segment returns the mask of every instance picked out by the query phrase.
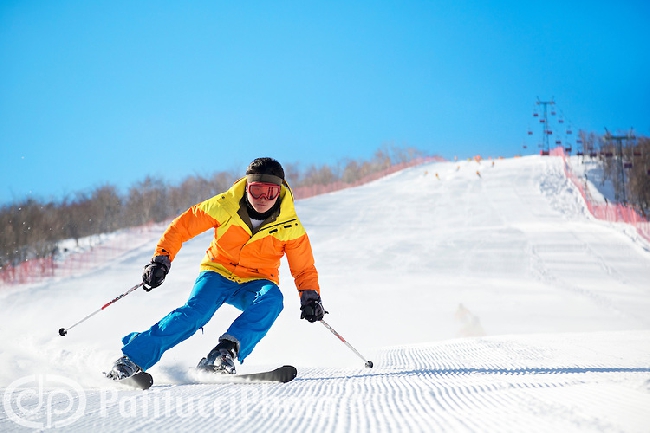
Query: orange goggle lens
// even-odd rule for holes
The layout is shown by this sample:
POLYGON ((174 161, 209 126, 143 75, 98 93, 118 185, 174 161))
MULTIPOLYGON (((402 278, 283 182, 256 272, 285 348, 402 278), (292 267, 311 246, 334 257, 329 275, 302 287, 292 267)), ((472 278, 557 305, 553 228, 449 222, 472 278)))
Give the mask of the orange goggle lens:
POLYGON ((248 191, 254 199, 264 198, 268 200, 272 200, 278 197, 280 193, 280 186, 272 183, 258 182, 253 182, 248 185, 248 191))

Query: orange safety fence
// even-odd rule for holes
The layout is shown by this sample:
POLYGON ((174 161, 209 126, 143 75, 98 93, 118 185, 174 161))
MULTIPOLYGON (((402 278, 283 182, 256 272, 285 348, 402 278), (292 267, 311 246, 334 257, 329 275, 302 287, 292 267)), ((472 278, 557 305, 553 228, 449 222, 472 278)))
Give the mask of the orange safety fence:
POLYGON ((565 154, 564 148, 558 147, 550 151, 550 156, 558 156, 562 158, 564 171, 567 178, 571 180, 582 196, 589 211, 595 218, 611 222, 625 223, 635 227, 640 236, 649 241, 650 241, 650 222, 641 215, 632 207, 620 204, 602 203, 593 202, 589 193, 585 188, 584 182, 579 179, 573 172, 565 154))
POLYGON ((97 237, 97 241, 75 251, 64 251, 59 257, 37 258, 27 260, 15 265, 6 265, 0 269, 0 286, 5 285, 39 283, 45 279, 67 277, 99 267, 137 247, 141 246, 159 237, 165 227, 151 224, 144 226, 131 228, 122 230, 105 239, 97 237))
POLYGON ((377 172, 369 174, 360 179, 350 183, 339 181, 330 183, 326 185, 303 186, 292 188, 293 195, 296 200, 304 199, 327 193, 339 191, 347 188, 360 186, 407 168, 413 167, 427 162, 438 161, 444 161, 443 158, 435 156, 436 157, 429 157, 417 158, 408 162, 398 163, 377 172))
MULTIPOLYGON (((158 239, 166 225, 151 225, 120 230, 115 236, 100 241, 77 252, 67 253, 61 258, 47 258, 29 259, 14 266, 8 265, 0 269, 0 285, 38 283, 47 278, 72 276, 92 269, 108 262, 137 247, 158 239)), ((401 170, 432 161, 443 161, 440 157, 417 158, 408 162, 396 164, 378 172, 370 174, 352 183, 336 182, 326 185, 318 185, 294 188, 293 192, 296 199, 306 199, 317 195, 336 191, 365 184, 401 170)))

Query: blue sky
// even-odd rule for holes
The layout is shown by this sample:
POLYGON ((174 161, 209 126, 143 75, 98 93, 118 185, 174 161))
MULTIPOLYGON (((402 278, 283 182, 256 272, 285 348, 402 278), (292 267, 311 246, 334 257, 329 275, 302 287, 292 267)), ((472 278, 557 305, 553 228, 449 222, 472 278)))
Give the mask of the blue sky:
POLYGON ((241 171, 256 156, 273 156, 285 163, 334 164, 347 158, 368 159, 383 145, 409 146, 446 157, 505 156, 538 152, 534 136, 527 136, 528 127, 539 133, 532 113, 537 99, 553 99, 573 129, 600 132, 635 128, 638 134, 650 135, 650 1, 549 1, 537 2, 466 0, 416 1, 130 1, 0 1, 0 204, 29 198, 58 199, 108 183, 124 189, 147 175, 160 176, 173 183, 188 175, 227 170, 241 171))

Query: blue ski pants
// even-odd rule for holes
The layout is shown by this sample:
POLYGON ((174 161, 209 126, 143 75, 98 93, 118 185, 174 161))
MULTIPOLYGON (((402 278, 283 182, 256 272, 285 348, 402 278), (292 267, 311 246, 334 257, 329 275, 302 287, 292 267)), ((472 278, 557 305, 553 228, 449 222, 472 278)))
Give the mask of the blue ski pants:
POLYGON ((138 333, 134 332, 124 337, 122 352, 145 371, 159 361, 165 351, 190 337, 210 320, 223 303, 232 305, 243 312, 235 320, 224 335, 229 340, 236 340, 239 346, 238 358, 241 363, 252 351, 255 346, 266 334, 283 309, 283 295, 276 284, 268 280, 256 280, 242 284, 234 282, 213 271, 202 271, 196 280, 188 301, 182 307, 175 309, 146 331, 138 333))

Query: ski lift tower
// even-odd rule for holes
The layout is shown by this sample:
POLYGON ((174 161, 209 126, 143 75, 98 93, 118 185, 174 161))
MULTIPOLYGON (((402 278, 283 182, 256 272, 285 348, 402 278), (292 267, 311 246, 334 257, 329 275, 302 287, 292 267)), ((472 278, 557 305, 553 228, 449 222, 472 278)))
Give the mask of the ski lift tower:
POLYGON ((549 141, 549 135, 552 135, 552 130, 549 124, 548 113, 548 106, 550 106, 551 115, 556 115, 554 107, 555 103, 552 97, 550 101, 541 101, 538 96, 536 104, 543 107, 543 111, 541 114, 539 121, 542 126, 542 143, 541 143, 543 155, 549 155, 550 150, 549 141))
POLYGON ((615 200, 626 205, 625 168, 623 161, 624 159, 623 148, 623 142, 627 144, 631 142, 633 143, 636 138, 632 130, 625 135, 613 135, 605 128, 606 133, 604 137, 606 142, 616 142, 616 154, 617 180, 615 188, 615 200))

